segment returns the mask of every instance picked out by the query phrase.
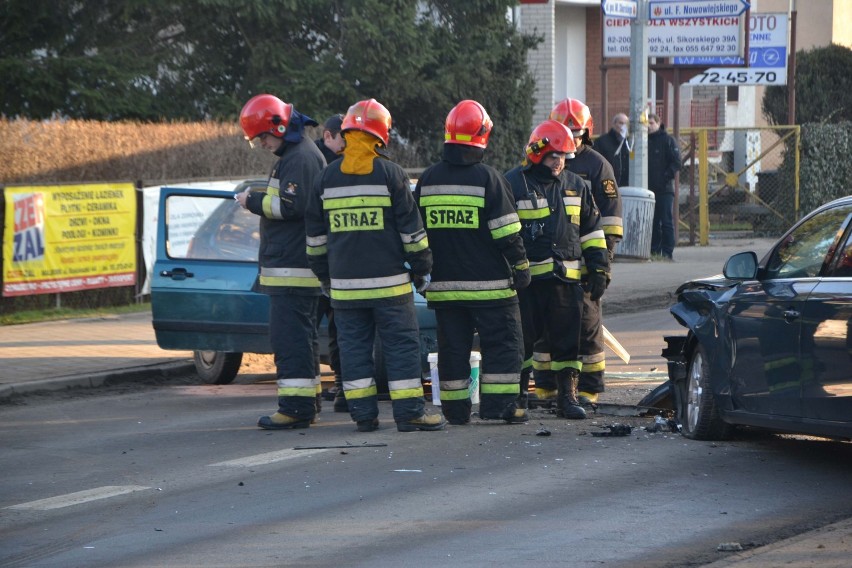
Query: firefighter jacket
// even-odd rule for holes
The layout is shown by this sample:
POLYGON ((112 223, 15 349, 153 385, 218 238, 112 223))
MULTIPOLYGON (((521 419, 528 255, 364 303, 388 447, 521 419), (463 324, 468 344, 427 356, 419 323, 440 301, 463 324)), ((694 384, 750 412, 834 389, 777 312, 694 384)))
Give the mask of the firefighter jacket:
POLYGON ((421 277, 429 274, 432 266, 432 255, 422 221, 411 191, 408 178, 401 167, 381 156, 376 156, 369 174, 342 173, 341 167, 345 160, 336 160, 323 171, 311 195, 307 213, 307 249, 310 266, 321 281, 329 283, 332 308, 357 308, 399 304, 412 301, 412 276, 421 277))
POLYGON ((585 143, 577 148, 574 159, 566 160, 566 169, 582 178, 590 189, 594 200, 600 212, 602 226, 606 239, 608 250, 612 252, 617 242, 623 239, 622 205, 612 166, 604 157, 590 146, 585 143))
POLYGON ((481 163, 484 149, 456 144, 445 144, 443 160, 427 168, 419 179, 414 196, 419 205, 434 256, 431 283, 425 293, 429 308, 452 307, 477 307, 517 303, 517 294, 513 288, 512 272, 515 268, 524 269, 528 265, 520 231, 521 226, 508 183, 501 173, 490 166, 481 163))
POLYGON ((532 280, 555 277, 568 282, 579 282, 581 278, 581 258, 590 271, 609 273, 609 259, 600 214, 588 189, 581 178, 564 169, 556 179, 550 174, 550 169, 542 165, 526 165, 510 170, 506 175, 511 187, 522 226, 521 233, 529 262, 532 280))
POLYGON ((324 158, 312 140, 303 137, 297 142, 285 142, 278 151, 279 158, 272 168, 265 192, 251 192, 246 202, 247 209, 260 216, 259 281, 259 291, 270 294, 320 295, 320 283, 310 269, 305 251, 305 226, 304 215, 308 195, 325 165, 324 158))

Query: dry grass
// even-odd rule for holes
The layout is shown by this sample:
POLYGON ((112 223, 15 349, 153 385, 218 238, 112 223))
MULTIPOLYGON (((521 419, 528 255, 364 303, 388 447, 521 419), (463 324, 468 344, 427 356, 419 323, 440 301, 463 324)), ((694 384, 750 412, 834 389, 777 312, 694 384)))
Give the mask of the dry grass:
POLYGON ((33 121, 0 119, 0 184, 67 183, 110 181, 143 181, 145 186, 177 180, 264 176, 275 159, 268 152, 249 148, 238 125, 218 122, 184 123, 179 122, 158 124, 126 122, 105 122, 70 120, 33 121))

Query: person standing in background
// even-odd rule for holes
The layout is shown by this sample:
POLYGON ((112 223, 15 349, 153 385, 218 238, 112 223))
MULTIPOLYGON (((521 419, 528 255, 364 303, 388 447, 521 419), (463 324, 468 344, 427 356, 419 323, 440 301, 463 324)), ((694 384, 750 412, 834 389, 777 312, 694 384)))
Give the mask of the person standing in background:
POLYGON ((324 158, 314 143, 304 135, 304 127, 318 125, 313 119, 299 113, 293 106, 270 94, 260 94, 250 99, 240 112, 240 124, 252 148, 258 145, 277 156, 278 160, 273 166, 264 192, 242 192, 235 196, 240 205, 260 217, 259 290, 270 296, 269 333, 276 365, 278 409, 273 415, 259 417, 258 426, 265 430, 307 428, 315 418, 318 410, 319 378, 317 372, 317 311, 320 283, 309 267, 304 243, 305 237, 304 215, 308 195, 325 164, 324 158))
POLYGON ((608 160, 613 169, 618 187, 624 187, 629 185, 629 170, 630 154, 632 150, 632 143, 628 137, 629 129, 629 119, 625 113, 617 113, 612 120, 612 127, 607 133, 600 136, 594 141, 593 148, 608 160))
MULTIPOLYGON (((334 319, 334 311, 331 307, 330 298, 324 294, 319 297, 318 315, 318 324, 321 320, 323 315, 326 317, 329 343, 329 350, 330 366, 334 375, 334 386, 328 391, 333 397, 333 412, 345 413, 349 411, 347 406, 342 385, 339 349, 337 341, 337 331, 334 319)), ((331 116, 325 121, 322 136, 314 141, 323 154, 328 165, 342 157, 342 152, 345 146, 345 140, 341 132, 341 126, 343 118, 343 114, 336 114, 331 116)))
POLYGON ((673 217, 674 199, 674 179, 681 168, 681 161, 679 143, 667 133, 657 114, 650 114, 648 118, 648 175, 649 189, 655 193, 655 205, 652 229, 651 246, 651 257, 656 260, 672 261, 675 244, 675 230, 673 217))
POLYGON ((342 152, 345 145, 345 140, 341 132, 341 126, 343 118, 343 114, 336 114, 329 117, 324 124, 322 136, 314 141, 322 153, 328 165, 338 159, 342 158, 342 152))

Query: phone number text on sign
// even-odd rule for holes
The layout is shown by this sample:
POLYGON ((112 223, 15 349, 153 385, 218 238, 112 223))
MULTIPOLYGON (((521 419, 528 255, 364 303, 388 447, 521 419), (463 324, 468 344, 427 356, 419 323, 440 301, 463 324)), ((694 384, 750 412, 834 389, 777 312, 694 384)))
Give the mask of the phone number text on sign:
POLYGON ((781 85, 786 84, 786 78, 783 74, 770 70, 749 69, 739 70, 720 70, 710 70, 698 74, 688 82, 692 85, 781 85))

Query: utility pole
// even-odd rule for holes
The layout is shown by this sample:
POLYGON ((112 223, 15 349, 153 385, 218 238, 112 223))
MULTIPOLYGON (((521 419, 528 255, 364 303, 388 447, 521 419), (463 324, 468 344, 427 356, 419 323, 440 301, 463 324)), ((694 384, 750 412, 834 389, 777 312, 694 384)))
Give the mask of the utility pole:
POLYGON ((648 9, 647 0, 637 0, 637 17, 631 22, 630 61, 630 130, 633 134, 634 144, 632 155, 630 162, 629 181, 630 186, 647 189, 648 185, 647 158, 647 128, 646 103, 648 96, 647 80, 648 76, 648 49, 645 39, 645 30, 648 19, 648 9))

